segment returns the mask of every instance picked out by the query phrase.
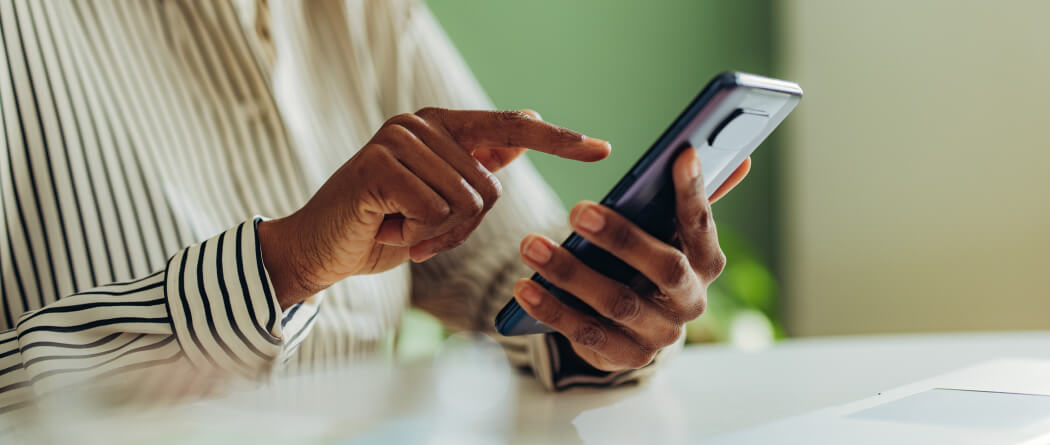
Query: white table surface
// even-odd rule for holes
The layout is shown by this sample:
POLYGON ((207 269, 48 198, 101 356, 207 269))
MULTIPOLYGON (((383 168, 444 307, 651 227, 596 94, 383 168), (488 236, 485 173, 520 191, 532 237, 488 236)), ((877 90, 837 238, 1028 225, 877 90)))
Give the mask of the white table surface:
POLYGON ((995 358, 1050 358, 1050 332, 1019 332, 919 335, 898 335, 804 339, 784 341, 762 351, 742 351, 719 345, 689 347, 647 385, 618 389, 581 389, 555 394, 547 393, 530 379, 522 378, 519 384, 519 402, 513 443, 595 443, 613 438, 628 443, 645 438, 651 444, 693 441, 785 417, 872 396, 882 391, 995 358))
POLYGON ((316 443, 349 445, 403 443, 505 443, 508 435, 510 443, 637 443, 656 445, 697 442, 709 437, 817 409, 851 402, 906 384, 988 360, 1000 358, 1050 358, 1050 331, 1045 332, 871 336, 788 340, 759 351, 742 351, 723 345, 688 347, 645 385, 610 389, 579 388, 559 393, 548 393, 530 376, 511 373, 498 346, 490 345, 489 350, 461 349, 417 365, 362 364, 340 371, 281 380, 267 388, 164 409, 129 409, 113 412, 77 407, 78 398, 51 404, 46 417, 24 426, 26 442, 102 444, 173 443, 244 443, 261 444, 316 443))

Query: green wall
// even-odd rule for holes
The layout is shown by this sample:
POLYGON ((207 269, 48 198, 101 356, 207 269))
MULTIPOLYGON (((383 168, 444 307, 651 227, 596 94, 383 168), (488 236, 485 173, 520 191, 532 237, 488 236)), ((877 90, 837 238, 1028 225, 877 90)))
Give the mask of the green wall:
MULTIPOLYGON (((568 207, 582 199, 599 200, 714 74, 728 69, 771 74, 772 16, 770 0, 711 1, 707 0, 538 0, 510 1, 428 0, 429 5, 498 107, 508 109, 532 108, 540 112, 546 120, 610 141, 614 149, 610 159, 588 165, 530 153, 530 157, 568 207)), ((776 149, 767 143, 754 157, 755 169, 747 181, 714 208, 719 225, 738 232, 768 265, 775 259, 774 181, 776 149)))

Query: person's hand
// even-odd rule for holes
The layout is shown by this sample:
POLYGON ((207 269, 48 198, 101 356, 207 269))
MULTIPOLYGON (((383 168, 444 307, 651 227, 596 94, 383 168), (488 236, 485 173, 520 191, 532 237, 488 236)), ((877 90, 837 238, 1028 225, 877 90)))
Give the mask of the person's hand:
MULTIPOLYGON (((565 335, 580 358, 599 370, 616 371, 640 368, 648 364, 660 349, 673 343, 682 335, 685 323, 699 317, 706 307, 706 288, 723 270, 726 260, 720 248, 709 202, 706 198, 700 164, 695 150, 688 149, 678 156, 673 167, 673 181, 676 192, 677 238, 681 249, 655 238, 613 210, 593 202, 582 201, 572 209, 569 220, 576 233, 635 268, 651 282, 651 291, 632 288, 605 276, 587 266, 550 239, 538 234, 530 234, 521 242, 521 255, 525 263, 554 285, 571 293, 596 310, 603 317, 595 317, 567 306, 534 281, 525 278, 515 283, 514 294, 518 302, 530 315, 565 335)), ((748 158, 711 198, 717 200, 742 180, 751 167, 748 158)))
POLYGON ((510 163, 527 148, 579 161, 598 161, 610 153, 609 143, 544 122, 532 111, 471 111, 425 108, 415 113, 398 115, 387 121, 360 151, 336 171, 304 207, 288 217, 259 223, 259 236, 266 267, 282 307, 288 307, 348 276, 381 272, 410 260, 419 262, 462 243, 472 233, 501 194, 501 186, 493 173, 510 163))

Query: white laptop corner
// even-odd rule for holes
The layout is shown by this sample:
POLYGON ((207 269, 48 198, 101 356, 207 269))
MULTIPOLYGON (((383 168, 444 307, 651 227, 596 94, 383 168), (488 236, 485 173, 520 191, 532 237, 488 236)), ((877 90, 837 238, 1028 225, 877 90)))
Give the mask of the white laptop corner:
POLYGON ((789 444, 954 444, 1050 444, 1050 360, 1016 359, 1001 359, 980 364, 897 388, 860 401, 825 409, 716 437, 702 442, 706 444, 745 444, 766 443, 789 444))

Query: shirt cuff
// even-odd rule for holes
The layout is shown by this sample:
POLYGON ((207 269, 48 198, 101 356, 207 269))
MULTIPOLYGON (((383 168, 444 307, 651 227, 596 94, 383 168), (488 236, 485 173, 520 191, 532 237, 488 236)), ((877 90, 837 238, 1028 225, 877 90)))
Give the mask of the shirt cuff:
POLYGON ((530 336, 527 347, 536 377, 547 390, 559 391, 578 386, 607 387, 630 383, 640 383, 649 379, 662 364, 668 361, 681 350, 684 344, 684 335, 673 344, 660 350, 652 362, 640 369, 616 372, 603 371, 592 367, 577 356, 566 338, 559 333, 530 336))
MULTIPOLYGON (((301 337, 298 332, 287 332, 282 329, 282 313, 264 265, 256 228, 261 219, 257 217, 240 224, 201 243, 185 248, 170 259, 165 271, 165 295, 177 340, 191 363, 203 371, 257 378, 269 372, 284 350, 286 335, 301 337)), ((312 323, 294 323, 298 330, 306 331, 312 323)), ((295 318, 298 312, 290 309, 288 316, 295 318)))

